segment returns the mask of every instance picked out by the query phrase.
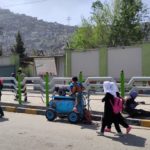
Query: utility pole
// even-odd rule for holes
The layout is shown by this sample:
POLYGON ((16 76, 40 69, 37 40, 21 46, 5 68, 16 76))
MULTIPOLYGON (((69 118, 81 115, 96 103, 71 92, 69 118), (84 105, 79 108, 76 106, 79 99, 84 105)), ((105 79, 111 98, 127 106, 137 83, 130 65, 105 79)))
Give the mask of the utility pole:
POLYGON ((67 18, 68 25, 70 25, 71 17, 69 15, 67 18))

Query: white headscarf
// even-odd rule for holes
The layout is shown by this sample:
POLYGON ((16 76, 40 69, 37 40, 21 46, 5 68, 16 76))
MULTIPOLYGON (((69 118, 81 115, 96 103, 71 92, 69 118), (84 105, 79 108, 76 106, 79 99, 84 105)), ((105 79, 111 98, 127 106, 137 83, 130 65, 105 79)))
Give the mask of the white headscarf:
POLYGON ((107 93, 109 93, 115 97, 116 97, 116 92, 118 92, 118 88, 116 84, 116 83, 108 81, 104 81, 103 86, 104 91, 105 95, 107 93))
POLYGON ((114 87, 116 92, 119 92, 119 90, 116 82, 114 82, 114 87))
POLYGON ((117 86, 115 82, 110 82, 110 86, 111 90, 110 90, 112 95, 115 97, 116 97, 116 92, 118 92, 119 91, 117 86))
POLYGON ((104 91, 105 95, 106 93, 110 93, 110 82, 108 81, 104 81, 103 86, 104 91))

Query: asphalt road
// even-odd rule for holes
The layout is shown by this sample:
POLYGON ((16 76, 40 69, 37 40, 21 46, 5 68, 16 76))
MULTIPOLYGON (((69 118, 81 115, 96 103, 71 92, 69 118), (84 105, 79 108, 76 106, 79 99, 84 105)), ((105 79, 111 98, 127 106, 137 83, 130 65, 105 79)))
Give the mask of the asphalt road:
MULTIPOLYGON (((96 132, 99 127, 99 122, 96 122, 92 125, 79 124, 77 125, 70 124, 65 120, 59 120, 59 119, 54 122, 48 122, 44 116, 14 113, 5 112, 5 118, 0 118, 0 149, 3 150, 85 150, 129 150, 150 150, 150 128, 146 128, 134 126, 131 132, 131 134, 125 135, 121 137, 115 135, 115 131, 113 126, 113 133, 105 133, 105 136, 98 136, 96 132)), ((124 133, 126 129, 122 129, 124 133)))

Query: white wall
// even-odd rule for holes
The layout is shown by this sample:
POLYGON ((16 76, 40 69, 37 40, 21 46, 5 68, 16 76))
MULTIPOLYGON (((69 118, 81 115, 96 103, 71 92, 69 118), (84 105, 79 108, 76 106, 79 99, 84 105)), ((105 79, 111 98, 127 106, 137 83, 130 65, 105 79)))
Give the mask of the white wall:
POLYGON ((99 76, 99 53, 98 49, 97 51, 95 50, 91 50, 93 51, 79 52, 72 52, 71 57, 71 68, 72 76, 77 76, 81 70, 83 73, 84 77, 93 76, 99 76))
POLYGON ((125 47, 124 49, 122 48, 109 48, 108 51, 108 76, 110 76, 119 79, 120 75, 120 71, 124 69, 125 77, 126 78, 128 79, 134 76, 141 76, 142 74, 142 65, 141 48, 137 47, 125 47))
POLYGON ((6 65, 12 65, 10 57, 7 57, 4 56, 0 57, 0 64, 1 66, 6 65))

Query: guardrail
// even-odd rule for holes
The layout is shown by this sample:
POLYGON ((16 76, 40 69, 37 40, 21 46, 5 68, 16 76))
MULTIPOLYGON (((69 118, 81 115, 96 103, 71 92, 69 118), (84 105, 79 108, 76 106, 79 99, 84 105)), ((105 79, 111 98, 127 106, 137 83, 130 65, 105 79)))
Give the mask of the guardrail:
MULTIPOLYGON (((25 92, 25 89, 27 94, 30 93, 37 93, 37 92, 41 94, 42 99, 46 97, 47 97, 47 102, 45 103, 48 103, 48 98, 49 93, 53 93, 55 87, 62 87, 69 88, 69 84, 71 80, 71 77, 53 77, 50 81, 48 78, 48 75, 47 78, 48 80, 44 80, 40 77, 25 77, 21 83, 21 87, 20 91, 22 96, 25 92)), ((137 90, 140 95, 146 95, 150 96, 150 77, 132 77, 129 81, 128 83, 124 83, 125 88, 125 92, 126 96, 132 89, 137 90)), ((87 77, 85 81, 83 83, 84 88, 85 86, 85 91, 90 94, 104 94, 103 91, 103 82, 106 81, 116 81, 111 77, 87 77)), ((19 89, 18 86, 18 81, 13 77, 1 77, 3 80, 3 91, 10 91, 17 95, 19 89)), ((117 84, 120 90, 121 87, 121 84, 119 83, 117 83, 117 84)))

